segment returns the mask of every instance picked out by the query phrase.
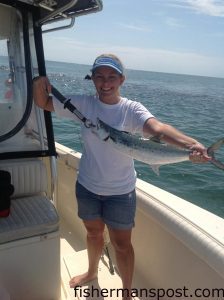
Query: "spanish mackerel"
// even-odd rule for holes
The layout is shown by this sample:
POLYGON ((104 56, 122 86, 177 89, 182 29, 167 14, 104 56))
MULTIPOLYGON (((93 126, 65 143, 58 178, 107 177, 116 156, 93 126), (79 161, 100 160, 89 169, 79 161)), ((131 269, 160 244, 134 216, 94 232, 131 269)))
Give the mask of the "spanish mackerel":
MULTIPOLYGON (((150 165, 154 171, 158 174, 160 165, 176 163, 190 160, 189 159, 189 156, 192 151, 185 149, 178 148, 174 146, 165 144, 164 143, 156 142, 152 139, 147 139, 122 131, 116 129, 103 122, 102 120, 98 119, 97 122, 96 127, 92 129, 95 134, 103 141, 110 144, 119 151, 137 160, 145 163, 150 165)), ((212 158, 210 162, 214 164, 217 167, 224 170, 224 164, 219 161, 215 159, 214 152, 219 149, 224 142, 224 137, 215 143, 210 146, 207 150, 208 153, 212 158)))

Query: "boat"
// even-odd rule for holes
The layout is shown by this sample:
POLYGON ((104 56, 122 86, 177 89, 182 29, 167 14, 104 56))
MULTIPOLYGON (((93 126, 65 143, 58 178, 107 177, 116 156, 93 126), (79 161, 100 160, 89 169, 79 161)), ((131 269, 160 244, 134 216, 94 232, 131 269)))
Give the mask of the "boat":
MULTIPOLYGON (((69 28, 74 24, 74 19, 92 13, 101 13, 103 6, 102 0, 43 0, 0 1, 0 55, 5 62, 0 69, 0 170, 10 175, 8 190, 9 208, 4 207, 0 220, 0 299, 23 300, 122 299, 121 281, 107 230, 104 235, 105 245, 100 261, 98 278, 81 287, 72 289, 68 286, 70 278, 86 270, 87 265, 86 234, 82 222, 77 216, 77 208, 75 198, 75 186, 81 153, 55 142, 51 116, 50 112, 44 111, 35 105, 32 98, 32 79, 36 76, 46 76, 46 71, 42 36, 44 32, 69 28)), ((216 215, 142 180, 138 179, 136 184, 137 194, 137 212, 132 242, 135 250, 135 268, 132 295, 133 299, 224 299, 224 219, 216 215)), ((1 184, 0 205, 5 194, 1 184)), ((4 183, 1 176, 0 184, 4 183)))

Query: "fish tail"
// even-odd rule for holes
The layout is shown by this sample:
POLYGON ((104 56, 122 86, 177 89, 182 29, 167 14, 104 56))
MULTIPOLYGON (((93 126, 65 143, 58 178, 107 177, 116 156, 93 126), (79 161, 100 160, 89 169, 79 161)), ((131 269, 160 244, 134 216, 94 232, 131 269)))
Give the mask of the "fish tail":
POLYGON ((218 168, 224 170, 224 163, 223 163, 215 158, 215 151, 217 151, 224 143, 224 138, 222 138, 218 140, 209 147, 208 146, 207 152, 210 157, 212 157, 212 158, 210 162, 218 168))

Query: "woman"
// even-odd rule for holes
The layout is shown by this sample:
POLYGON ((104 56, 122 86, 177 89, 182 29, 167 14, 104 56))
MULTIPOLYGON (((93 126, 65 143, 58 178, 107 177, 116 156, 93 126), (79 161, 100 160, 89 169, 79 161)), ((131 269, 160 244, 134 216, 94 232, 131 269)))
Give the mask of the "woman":
MULTIPOLYGON (((134 222, 136 203, 135 187, 136 177, 133 160, 129 157, 122 154, 97 138, 91 130, 82 125, 82 135, 84 146, 76 187, 76 193, 78 204, 78 216, 82 218, 87 231, 87 244, 89 267, 87 272, 71 279, 70 287, 79 286, 97 277, 98 264, 103 248, 103 234, 105 225, 107 225, 111 242, 114 247, 119 271, 125 291, 131 291, 134 263, 134 253, 131 241, 131 235, 134 222)), ((134 133, 139 133, 145 136, 157 136, 171 144, 193 150, 190 159, 195 162, 205 162, 210 159, 204 146, 194 139, 182 133, 173 127, 158 120, 140 103, 121 97, 119 89, 125 80, 123 64, 117 57, 111 54, 105 54, 96 58, 92 68, 92 79, 97 92, 97 96, 73 95, 70 100, 84 116, 95 123, 98 118, 117 129, 134 133)), ((76 119, 74 115, 67 110, 56 100, 49 96, 51 85, 46 77, 40 77, 34 81, 33 92, 35 103, 40 107, 49 111, 55 111, 57 115, 76 119)), ((123 299, 131 299, 127 292, 123 299)))

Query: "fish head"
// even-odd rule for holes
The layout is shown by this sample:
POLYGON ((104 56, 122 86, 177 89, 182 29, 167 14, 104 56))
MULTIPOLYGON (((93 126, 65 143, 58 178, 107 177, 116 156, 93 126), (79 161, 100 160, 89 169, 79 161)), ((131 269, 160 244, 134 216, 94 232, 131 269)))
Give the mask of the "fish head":
POLYGON ((105 141, 110 137, 110 133, 106 126, 105 126, 106 124, 98 118, 97 117, 96 127, 95 125, 92 129, 92 132, 101 140, 105 141))

